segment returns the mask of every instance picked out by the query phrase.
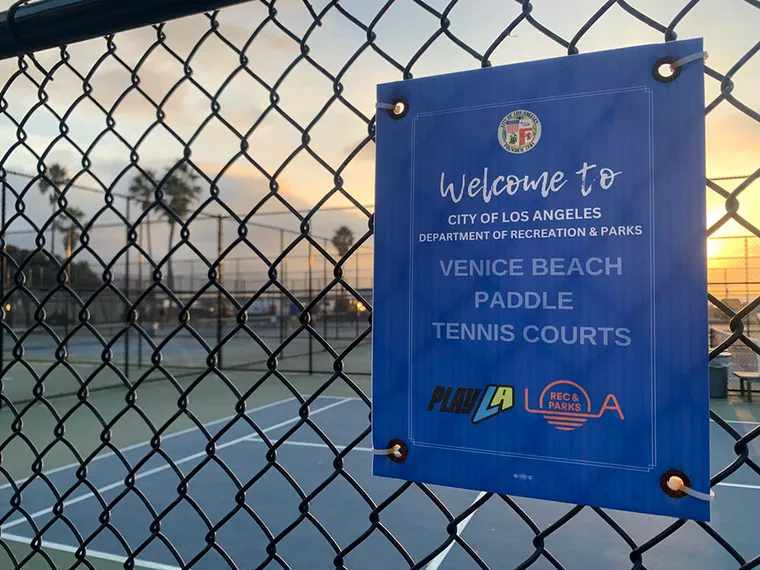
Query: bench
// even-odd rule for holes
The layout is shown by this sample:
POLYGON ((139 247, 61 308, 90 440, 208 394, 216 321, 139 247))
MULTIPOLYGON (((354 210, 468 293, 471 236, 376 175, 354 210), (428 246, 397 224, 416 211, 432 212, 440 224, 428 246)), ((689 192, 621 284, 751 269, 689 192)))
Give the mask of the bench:
POLYGON ((745 394, 745 382, 747 386, 747 401, 752 403, 752 382, 760 382, 760 373, 740 372, 734 372, 734 375, 739 379, 740 383, 740 396, 743 398, 745 394))
POLYGON ((739 379, 740 385, 740 397, 744 398, 745 392, 745 385, 746 383, 747 401, 752 403, 752 382, 760 382, 760 355, 757 355, 758 365, 758 372, 732 372, 739 379))

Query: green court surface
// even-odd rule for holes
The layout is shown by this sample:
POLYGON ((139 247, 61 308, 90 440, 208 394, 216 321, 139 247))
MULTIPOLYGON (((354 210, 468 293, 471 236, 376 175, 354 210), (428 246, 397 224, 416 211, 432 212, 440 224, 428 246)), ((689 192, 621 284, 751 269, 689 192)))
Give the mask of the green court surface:
POLYGON ((4 377, 4 394, 15 403, 35 399, 36 376, 43 380, 46 397, 78 393, 84 384, 92 392, 116 386, 128 387, 130 383, 169 380, 170 376, 182 382, 197 377, 209 369, 209 357, 215 357, 225 371, 265 372, 273 367, 273 356, 277 361, 277 368, 284 373, 313 373, 334 372, 335 355, 342 356, 343 371, 350 375, 368 375, 370 371, 370 339, 362 337, 367 323, 354 323, 317 329, 315 335, 293 329, 263 326, 252 329, 255 336, 244 330, 221 330, 221 351, 215 351, 217 332, 212 323, 205 323, 203 327, 176 332, 166 327, 162 328, 156 336, 145 340, 133 330, 128 339, 123 333, 123 327, 110 327, 98 338, 85 328, 80 328, 66 343, 66 359, 56 362, 55 355, 60 348, 57 341, 47 331, 39 330, 23 341, 23 363, 14 357, 14 341, 5 335, 3 361, 5 366, 11 365, 4 377))
MULTIPOLYGON (((254 345, 229 349, 222 375, 204 365, 208 353, 186 339, 172 345, 170 358, 151 370, 148 357, 140 368, 131 351, 128 380, 123 359, 115 358, 112 364, 98 363, 99 349, 80 340, 76 347, 87 354, 54 364, 38 346, 29 357, 41 382, 35 382, 33 374, 17 363, 5 377, 5 394, 15 405, 0 408, 0 433, 11 435, 1 451, 0 512, 9 504, 12 480, 22 483, 34 470, 36 455, 43 455, 42 470, 61 494, 67 492, 80 461, 88 459, 88 480, 102 478, 108 485, 93 484, 106 501, 125 488, 126 467, 113 454, 118 450, 133 467, 153 447, 150 443, 156 432, 162 433, 162 449, 182 443, 184 447, 168 452, 186 476, 207 453, 201 426, 222 426, 245 411, 273 440, 284 438, 277 455, 297 484, 309 492, 309 481, 319 472, 319 483, 329 477, 336 455, 308 424, 289 434, 288 427, 301 421, 296 398, 319 394, 309 408, 315 422, 336 446, 359 445, 346 456, 345 469, 379 505, 403 483, 371 476, 368 405, 360 399, 371 395, 370 376, 371 350, 369 338, 355 346, 337 367, 333 355, 299 335, 284 358, 279 358, 276 374, 254 345), (274 412, 287 401, 288 410, 274 412), (43 386, 45 398, 35 400, 43 386)), ((713 526, 748 560, 760 553, 753 529, 760 525, 760 477, 746 464, 715 489, 713 526)), ((594 512, 586 508, 552 537, 547 549, 560 557, 565 569, 625 567, 626 546, 594 512), (592 536, 596 547, 587 548, 592 536), (587 545, 578 551, 578 541, 587 545)), ((500 497, 492 497, 458 526, 458 532, 496 569, 503 544, 497 536, 499 529, 511 536, 513 568, 530 555, 531 534, 500 497)), ((446 520, 423 493, 417 492, 399 510, 383 515, 406 547, 424 556, 447 539, 446 520), (408 525, 419 519, 430 523, 408 525)), ((672 568, 682 560, 697 570, 735 567, 735 561, 693 522, 679 532, 678 549, 659 547, 644 558, 646 568, 672 568)), ((45 544, 23 567, 32 570, 50 569, 48 558, 61 568, 77 567, 77 541, 59 520, 44 532, 45 544)), ((237 441, 252 442, 259 436, 249 425, 236 428, 249 430, 233 441, 219 445, 221 457, 245 483, 252 465, 263 462, 267 448, 260 444, 237 445, 237 441)), ((748 403, 731 394, 727 400, 711 400, 711 407, 740 437, 760 426, 760 403, 748 403)), ((300 498, 294 502, 290 487, 264 480, 251 487, 249 499, 254 504, 257 496, 280 501, 288 516, 272 511, 265 522, 288 524, 298 517, 300 498)), ((64 513, 87 530, 108 510, 96 500, 88 500, 82 486, 65 498, 64 513)), ((675 521, 670 519, 609 511, 639 545, 675 521)), ((717 473, 736 459, 735 438, 714 421, 710 422, 711 474, 717 473)), ((19 561, 32 553, 28 540, 36 531, 15 512, 2 524, 7 547, 19 561)), ((125 549, 96 536, 88 548, 87 567, 110 570, 124 567, 125 549)), ((206 467, 190 495, 211 513, 215 501, 236 494, 206 467)), ((39 478, 23 493, 25 510, 31 513, 35 524, 43 525, 56 500, 39 478)), ((571 505, 515 499, 540 528, 546 528, 571 510, 571 505)), ((485 495, 473 491, 437 488, 432 491, 457 516, 485 495)), ((152 494, 151 505, 177 495, 177 480, 153 474, 135 488, 152 494)), ((355 505, 351 520, 335 521, 334 533, 349 542, 370 522, 366 503, 355 505)), ((425 570, 454 570, 477 567, 458 545, 434 559, 425 570)), ((114 524, 128 534, 131 526, 150 526, 128 495, 125 506, 114 509, 114 524)), ((154 548, 136 559, 135 568, 178 570, 171 556, 154 548)), ((387 548, 374 539, 346 566, 374 569, 373 562, 384 558, 387 548)), ((325 491, 331 502, 350 504, 356 499, 355 491, 336 482, 325 491)), ((184 552, 203 542, 202 533, 194 540, 180 538, 193 530, 175 522, 169 528, 184 552)), ((325 540, 299 534, 302 545, 319 553, 325 540)), ((299 549, 282 545, 293 570, 309 567, 298 564, 299 549)), ((748 444, 749 459, 760 460, 760 444, 756 438, 748 444)), ((353 342, 348 338, 329 341, 339 354, 353 342)), ((228 527, 232 533, 259 533, 238 522, 228 527)), ((0 549, 0 568, 14 566, 10 555, 0 549)), ((326 553, 322 567, 331 568, 333 554, 326 553)), ((216 568, 212 562, 204 559, 197 569, 216 568)), ((531 568, 551 568, 548 562, 539 560, 531 568)), ((268 547, 259 537, 256 543, 256 553, 268 547)))

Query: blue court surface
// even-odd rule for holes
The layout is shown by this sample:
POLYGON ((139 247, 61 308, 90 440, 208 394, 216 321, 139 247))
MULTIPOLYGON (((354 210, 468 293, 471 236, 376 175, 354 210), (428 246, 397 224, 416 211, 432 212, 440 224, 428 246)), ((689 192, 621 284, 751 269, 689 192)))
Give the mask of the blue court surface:
MULTIPOLYGON (((32 521, 14 511, 2 524, 3 539, 29 544, 32 528, 43 529, 43 548, 72 553, 86 540, 90 561, 109 560, 123 565, 127 555, 126 545, 136 553, 135 568, 169 570, 192 563, 197 570, 270 567, 298 570, 335 568, 336 549, 344 549, 369 533, 342 561, 346 568, 370 570, 409 568, 408 562, 385 535, 395 536, 415 563, 446 542, 449 519, 418 485, 411 485, 397 501, 382 504, 405 483, 372 476, 370 440, 367 436, 345 458, 342 471, 336 468, 334 453, 308 424, 290 433, 299 421, 299 402, 290 399, 250 411, 248 417, 273 441, 289 436, 276 452, 276 464, 267 468, 267 446, 250 424, 242 420, 229 427, 229 420, 221 419, 205 427, 209 434, 219 436, 213 460, 208 458, 206 436, 196 428, 165 437, 159 451, 152 453, 149 442, 122 450, 129 467, 114 454, 105 454, 90 464, 86 481, 65 497, 64 517, 50 524, 55 496, 39 478, 22 490, 22 504, 32 521), (378 527, 369 520, 372 507, 382 505, 378 527), (129 468, 137 468, 136 481, 124 486, 129 468), (180 477, 190 478, 186 489, 180 485, 180 477), (210 535, 215 532, 215 546, 207 546, 210 535), (306 510, 303 497, 311 496, 306 510)), ((503 498, 493 495, 482 507, 459 524, 459 533, 490 568, 514 568, 534 555, 534 532, 503 498)), ((546 539, 546 549, 567 569, 630 568, 630 546, 591 508, 585 508, 546 539)), ((715 489, 711 525, 747 560, 760 554, 760 488, 757 475, 745 466, 715 489)), ((704 569, 738 568, 737 562, 700 526, 691 521, 643 556, 648 570, 677 568, 704 569)), ((358 399, 321 397, 310 406, 311 419, 339 449, 369 430, 368 407, 358 399)), ((640 545, 676 521, 667 518, 606 511, 640 545)), ((513 498, 536 526, 543 530, 571 510, 572 505, 513 498)), ((717 424, 711 423, 712 473, 716 473, 733 460, 733 440, 717 424)), ((475 491, 429 487, 455 517, 484 496, 475 491)), ((449 570, 479 567, 460 545, 453 544, 428 564, 428 570, 449 570)), ((62 467, 45 475, 61 494, 78 480, 75 467, 62 467)), ((13 488, 0 486, 0 517, 11 510, 13 488)), ((731 423, 742 434, 758 425, 753 422, 731 423)), ((546 558, 539 558, 530 568, 554 568, 546 558)), ((760 460, 758 441, 751 443, 750 456, 760 460)))

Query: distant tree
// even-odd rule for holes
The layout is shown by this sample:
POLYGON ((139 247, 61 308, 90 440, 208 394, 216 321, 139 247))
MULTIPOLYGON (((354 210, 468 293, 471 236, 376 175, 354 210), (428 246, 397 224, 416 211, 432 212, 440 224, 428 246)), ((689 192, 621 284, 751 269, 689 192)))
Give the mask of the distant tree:
MULTIPOLYGON (((54 163, 47 170, 46 177, 40 180, 38 186, 40 191, 43 196, 47 196, 53 212, 55 213, 58 199, 61 193, 60 189, 69 182, 69 178, 67 170, 58 163, 54 163)), ((55 239, 56 223, 51 224, 51 254, 55 257, 55 239)))
POLYGON ((149 210, 146 217, 147 225, 147 245, 149 257, 153 257, 151 233, 151 212, 149 211, 155 200, 155 187, 153 181, 157 181, 157 176, 155 171, 150 169, 145 169, 146 174, 140 173, 135 176, 129 188, 129 195, 139 203, 143 211, 149 210))
POLYGON ((355 242, 353 231, 344 225, 337 228, 331 240, 333 245, 336 249, 341 257, 345 256, 355 242))
MULTIPOLYGON (((53 225, 55 229, 63 234, 63 243, 66 253, 66 258, 70 257, 74 242, 79 239, 80 232, 78 226, 67 216, 61 216, 55 220, 53 225)), ((84 211, 77 207, 73 206, 67 206, 66 211, 68 214, 76 219, 83 225, 86 219, 84 211)))
MULTIPOLYGON (((59 269, 48 257, 39 251, 20 248, 9 243, 5 250, 7 273, 8 271, 7 287, 18 281, 18 267, 23 267, 21 271, 25 277, 24 282, 26 287, 40 298, 51 288, 57 285, 57 276, 59 269)), ((75 287, 78 292, 93 291, 102 283, 101 277, 95 274, 86 261, 71 262, 68 273, 70 277, 70 286, 75 287)), ((7 303, 13 306, 15 326, 22 328, 31 324, 34 319, 34 312, 38 307, 29 296, 22 294, 11 295, 7 303)), ((55 314, 48 314, 48 321, 52 322, 55 318, 55 314)))
MULTIPOLYGON (((173 246, 177 218, 182 219, 189 214, 201 191, 201 187, 197 183, 199 177, 187 163, 182 163, 165 182, 163 187, 165 208, 163 214, 170 226, 169 239, 169 252, 173 246)), ((170 289, 174 290, 174 275, 171 253, 168 259, 168 285, 170 289)))

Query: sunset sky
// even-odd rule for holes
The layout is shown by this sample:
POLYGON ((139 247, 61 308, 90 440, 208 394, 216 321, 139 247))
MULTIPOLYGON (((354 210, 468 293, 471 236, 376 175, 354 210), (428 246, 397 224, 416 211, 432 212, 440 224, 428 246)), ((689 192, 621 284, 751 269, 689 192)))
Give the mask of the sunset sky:
MULTIPOLYGON (((755 45, 760 24, 760 11, 741 0, 702 0, 676 27, 679 39, 704 37, 711 67, 724 74, 755 45)), ((240 139, 216 119, 197 132, 210 113, 209 99, 187 81, 165 102, 166 123, 186 142, 192 137, 192 160, 213 179, 240 149, 240 139)), ((760 123, 723 101, 707 118, 707 174, 714 177, 751 174, 760 166, 760 123)), ((156 120, 155 107, 136 91, 130 91, 130 74, 111 56, 92 75, 93 96, 107 109, 129 90, 114 112, 117 130, 130 144, 135 144, 156 120)), ((410 0, 394 2, 375 28, 377 46, 404 66, 439 26, 438 19, 410 0)), ((478 52, 484 53, 505 27, 521 13, 519 3, 496 0, 461 0, 450 13, 451 32, 478 52)), ((366 123, 337 101, 310 131, 310 148, 332 167, 336 169, 367 135, 366 123)), ((333 93, 332 82, 305 60, 297 65, 277 89, 280 107, 303 128, 309 125, 333 93)), ((335 75, 366 40, 366 33, 333 7, 308 39, 311 57, 335 75)), ((577 43, 581 53, 663 41, 662 36, 615 5, 577 43)), ((401 78, 401 73, 371 49, 363 51, 341 80, 345 96, 367 119, 373 116, 376 84, 401 78)), ((282 196, 300 209, 311 207, 333 189, 333 175, 303 151, 277 177, 282 196)), ((249 139, 249 153, 270 176, 301 143, 301 133, 277 113, 271 113, 249 139)), ((299 45, 270 22, 246 50, 250 68, 271 86, 300 53, 299 45)), ((229 81, 219 98, 220 114, 242 133, 251 126, 269 104, 269 92, 244 72, 229 81)), ((260 170, 241 157, 219 179, 220 199, 243 216, 268 192, 268 182, 260 170)), ((191 57, 192 77, 213 95, 239 65, 239 55, 212 34, 191 57)), ((523 21, 489 58, 496 65, 564 55, 565 49, 523 21)), ((599 0, 560 2, 535 1, 532 17, 565 39, 571 39, 603 2, 599 0)), ((76 182, 89 187, 109 186, 129 162, 129 149, 112 134, 106 134, 89 153, 94 175, 84 174, 76 182)), ((182 65, 161 45, 146 60, 139 71, 140 87, 157 102, 183 77, 182 65)), ((415 77, 476 68, 478 61, 443 35, 411 68, 415 77)), ((267 7, 257 1, 220 12, 219 32, 238 48, 243 48, 256 27, 267 17, 267 7)), ((370 207, 374 200, 374 156, 372 143, 353 160, 343 174, 344 188, 359 202, 370 207)), ((161 170, 181 156, 182 145, 160 125, 139 144, 140 165, 161 170)), ((105 115, 87 99, 76 105, 66 121, 73 140, 85 151, 105 129, 105 115)), ((165 27, 166 45, 185 60, 210 27, 210 19, 202 15, 170 23, 165 27)), ((53 109, 63 116, 83 91, 81 79, 62 66, 45 89, 53 109)), ((751 108, 760 111, 760 57, 754 57, 735 75, 732 95, 751 108)), ((117 55, 133 67, 156 40, 156 30, 149 28, 116 35, 117 55)), ((367 232, 367 218, 357 210, 321 212, 314 219, 314 233, 328 238, 341 222, 351 226, 357 236, 367 232)), ((34 112, 25 127, 29 145, 40 153, 58 135, 58 121, 45 108, 34 112)), ((37 87, 22 76, 5 93, 9 114, 20 121, 37 101, 37 87)), ((300 37, 313 21, 301 0, 277 0, 278 20, 300 37)), ((71 65, 85 76, 107 49, 104 38, 70 46, 71 65)), ((629 4, 666 26, 684 5, 684 0, 638 0, 629 4)), ((341 9, 368 25, 380 11, 386 0, 340 0, 341 9)), ((191 239, 206 256, 216 255, 216 223, 200 220, 191 229, 191 239)), ((59 162, 75 175, 81 168, 81 153, 64 140, 52 147, 46 163, 59 162)), ((99 252, 112 258, 125 241, 123 228, 93 230, 99 252)), ((740 214, 760 227, 760 183, 754 183, 740 197, 740 214)), ((35 173, 37 160, 23 148, 17 148, 3 162, 4 169, 35 173)), ((47 202, 32 188, 24 201, 27 216, 39 224, 51 213, 47 202)), ((71 189, 69 199, 91 218, 104 204, 102 196, 71 189)), ((267 253, 279 252, 279 231, 251 228, 251 237, 267 253)), ((707 189, 708 228, 725 213, 724 198, 707 189)), ((7 149, 18 141, 16 129, 6 115, 0 113, 0 148, 7 149)), ((291 215, 255 216, 254 221, 298 231, 298 221, 291 215)), ((168 233, 165 227, 153 228, 154 249, 165 254, 168 233)), ((57 49, 38 54, 39 62, 48 70, 60 60, 57 49)), ((716 235, 745 235, 746 230, 734 222, 725 225, 716 235)), ((719 82, 707 77, 706 100, 711 102, 719 93, 719 82)), ((5 79, 17 69, 17 60, 0 61, 0 73, 5 79)), ((33 233, 12 236, 9 242, 32 248, 33 233)), ((30 230, 28 222, 18 219, 8 228, 9 232, 30 230)), ((346 199, 335 195, 324 208, 350 206, 346 199)), ((8 182, 18 191, 30 181, 9 175, 8 182)), ((281 212, 284 208, 273 200, 261 208, 262 212, 281 212)), ((225 242, 235 238, 236 224, 225 224, 225 242)), ((100 216, 96 225, 119 221, 113 212, 100 216)), ((126 193, 131 174, 114 185, 117 192, 126 193)), ((444 10, 449 0, 427 0, 434 9, 444 10)), ((371 242, 367 246, 362 271, 370 270, 371 242)), ((253 254, 241 245, 232 257, 249 257, 253 254)), ((713 256, 725 255, 722 244, 709 248, 713 256)), ((183 249, 176 258, 195 258, 190 249, 183 249)), ((212 203, 204 211, 216 215, 222 210, 212 203)), ((721 182, 730 191, 742 180, 721 182)), ((29 73, 39 81, 43 75, 33 67, 29 73)), ((319 12, 326 0, 311 2, 319 12)), ((6 9, 11 0, 0 0, 0 8, 6 9)), ((207 186, 201 200, 210 198, 207 186)), ((263 263, 250 271, 264 271, 263 263)), ((293 255, 306 255, 305 247, 293 255)))

